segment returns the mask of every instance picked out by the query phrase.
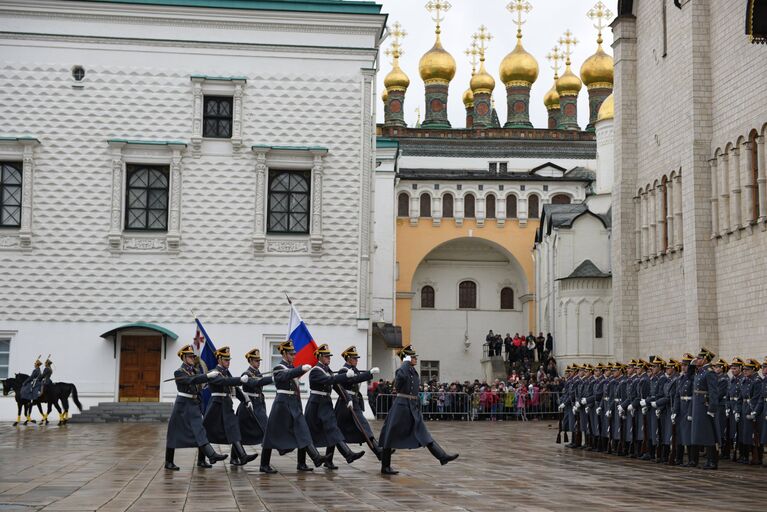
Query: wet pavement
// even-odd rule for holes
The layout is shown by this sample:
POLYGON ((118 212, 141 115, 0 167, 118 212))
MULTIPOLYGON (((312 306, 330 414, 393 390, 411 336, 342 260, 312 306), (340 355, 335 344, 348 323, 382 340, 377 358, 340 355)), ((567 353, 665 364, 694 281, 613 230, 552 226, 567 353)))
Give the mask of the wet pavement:
MULTIPOLYGON (((257 471, 259 459, 240 469, 221 462, 208 470, 195 468, 196 450, 176 450, 176 462, 182 469, 174 473, 163 469, 166 425, 154 423, 112 424, 73 424, 63 427, 15 427, 0 423, 0 511, 217 511, 403 511, 470 511, 651 510, 693 510, 750 509, 767 488, 767 469, 724 462, 716 472, 672 467, 578 450, 555 444, 555 422, 440 422, 427 423, 433 435, 447 451, 459 451, 460 459, 443 467, 424 449, 395 452, 392 463, 400 475, 383 477, 378 462, 370 452, 350 466, 336 453, 337 472, 318 468, 313 473, 297 473, 294 453, 281 457, 275 453, 271 463, 280 473, 268 476, 257 471)), ((381 422, 373 422, 373 431, 379 431, 381 422)), ((226 454, 229 447, 219 446, 226 454)))

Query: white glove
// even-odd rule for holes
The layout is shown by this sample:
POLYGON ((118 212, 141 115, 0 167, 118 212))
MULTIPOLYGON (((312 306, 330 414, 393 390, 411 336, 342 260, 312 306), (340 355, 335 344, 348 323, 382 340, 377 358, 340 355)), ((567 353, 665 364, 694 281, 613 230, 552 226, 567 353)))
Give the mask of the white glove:
POLYGON ((559 404, 558 409, 559 411, 563 411, 565 407, 565 404, 563 403, 561 404, 559 404))
POLYGON ((715 413, 711 412, 707 412, 707 416, 708 415, 713 418, 715 418, 715 413))
POLYGON ((661 411, 656 409, 655 412, 656 417, 660 419, 661 411))
POLYGON ((246 407, 252 411, 253 411, 253 403, 249 401, 246 405, 246 407))
POLYGON ((675 419, 676 421, 676 415, 677 417, 676 413, 672 413, 671 416, 672 425, 676 423, 675 419))
POLYGON ((753 412, 749 414, 745 417, 749 420, 754 420, 755 418, 755 412, 754 414, 753 412))
POLYGON ((349 378, 353 378, 355 375, 355 373, 353 369, 349 368, 346 372, 346 377, 349 378))
POLYGON ((347 402, 346 407, 350 410, 354 409, 353 408, 353 402, 350 400, 351 401, 347 402))
POLYGON ((739 422, 740 418, 740 414, 736 412, 735 415, 735 421, 738 422, 739 422))
POLYGON ((303 372, 307 372, 307 371, 311 370, 312 366, 307 364, 303 364, 301 368, 303 372))
POLYGON ((646 407, 642 407, 641 410, 642 414, 647 414, 648 410, 648 408, 646 407))
POLYGON ((725 410, 725 413, 726 417, 730 417, 729 416, 731 412, 731 408, 730 410, 729 408, 725 410))
POLYGON ((611 418, 612 414, 612 411, 611 410, 607 410, 605 414, 605 415, 607 418, 611 418))
POLYGON ((581 398, 580 402, 582 405, 586 405, 587 402, 586 398, 581 398))
POLYGON ((376 375, 380 373, 380 369, 378 367, 374 367, 370 369, 370 373, 374 375, 376 375))
POLYGON ((587 413, 587 415, 590 411, 590 407, 585 407, 585 413, 587 413))
POLYGON ((687 421, 692 421, 693 417, 692 419, 692 416, 687 416, 687 421))
POLYGON ((220 372, 214 369, 206 374, 207 377, 209 378, 213 378, 221 374, 220 373, 220 372))
POLYGON ((646 401, 645 399, 641 399, 640 401, 640 405, 643 407, 647 406, 646 405, 646 401))
POLYGON ((577 414, 578 413, 578 409, 577 406, 573 406, 572 409, 573 414, 577 414))
POLYGON ((601 415, 602 408, 601 407, 597 407, 596 412, 597 415, 601 415))
POLYGON ((623 415, 624 411, 623 407, 621 406, 623 405, 619 405, 618 407, 618 411, 619 415, 623 415))
POLYGON ((240 381, 244 384, 246 384, 248 382, 249 378, 247 375, 243 375, 240 377, 240 381))
POLYGON ((627 408, 628 412, 632 414, 632 416, 634 412, 634 408, 633 404, 629 404, 627 408))
POLYGON ((410 362, 411 360, 411 356, 406 356, 403 358, 403 362, 410 362))
POLYGON ((651 407, 655 408, 659 407, 658 406, 656 401, 652 401, 651 403, 651 407))

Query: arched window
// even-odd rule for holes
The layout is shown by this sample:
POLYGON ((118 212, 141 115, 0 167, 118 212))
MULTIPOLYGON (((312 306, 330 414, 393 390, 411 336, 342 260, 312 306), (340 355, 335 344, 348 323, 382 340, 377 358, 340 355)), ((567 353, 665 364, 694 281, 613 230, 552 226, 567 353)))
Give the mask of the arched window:
POLYGON ((517 218, 517 196, 511 194, 506 197, 506 218, 508 219, 517 218))
POLYGON ((512 288, 508 287, 504 287, 501 291, 500 298, 500 308, 503 310, 510 310, 514 309, 514 293, 512 288))
POLYGON ((486 206, 486 213, 485 217, 488 219, 492 219, 496 218, 496 200, 494 195, 489 195, 485 197, 486 206))
POLYGON ((603 338, 603 318, 601 317, 596 317, 595 322, 595 338, 603 338))
POLYGON ((661 207, 662 231, 662 252, 665 254, 668 250, 668 242, 669 238, 667 217, 668 213, 668 180, 666 176, 664 176, 661 181, 660 189, 661 201, 660 209, 661 207))
POLYGON ((749 138, 749 144, 747 147, 751 164, 751 174, 749 178, 752 186, 751 190, 752 198, 752 207, 751 218, 748 220, 756 221, 759 217, 759 210, 760 202, 758 180, 758 159, 757 144, 756 140, 757 136, 757 131, 752 131, 749 138))
POLYGON ((398 211, 397 215, 400 217, 409 217, 409 196, 406 192, 401 192, 398 197, 398 211))
POLYGON ((448 194, 443 195, 442 200, 442 218, 454 218, 454 200, 452 194, 446 193, 448 194))
POLYGON ((434 308, 435 300, 435 291, 433 287, 427 285, 421 288, 421 308, 434 308))
POLYGON ((551 204, 569 204, 571 203, 571 199, 569 195, 565 194, 558 194, 554 196, 553 196, 551 200, 551 204))
POLYGON ((476 309, 477 285, 472 281, 464 281, 459 284, 459 309, 476 309))
POLYGON ((431 217, 431 198, 429 194, 424 193, 420 197, 420 212, 419 217, 431 217))
POLYGON ((748 0, 746 4, 746 33, 752 43, 759 43, 763 44, 767 43, 767 4, 762 0, 748 0))
POLYGON ((471 194, 467 194, 464 198, 464 218, 475 218, 475 197, 471 194))
POLYGON ((528 197, 528 218, 533 219, 539 219, 539 196, 533 194, 528 197))

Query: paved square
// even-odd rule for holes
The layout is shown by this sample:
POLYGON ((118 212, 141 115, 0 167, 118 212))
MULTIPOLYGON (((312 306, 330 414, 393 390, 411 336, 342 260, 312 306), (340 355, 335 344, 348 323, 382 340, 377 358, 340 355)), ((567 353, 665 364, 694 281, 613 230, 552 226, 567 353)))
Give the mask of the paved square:
MULTIPOLYGON (((474 511, 617 510, 657 510, 671 505, 676 510, 746 509, 753 506, 759 489, 764 489, 767 468, 750 467, 724 462, 718 472, 676 468, 568 449, 554 443, 556 423, 532 422, 429 422, 430 430, 447 451, 460 451, 459 460, 441 467, 425 449, 395 452, 393 463, 400 476, 381 477, 377 460, 369 454, 350 466, 336 461, 340 469, 332 473, 322 469, 300 474, 295 471, 295 454, 273 457, 273 464, 281 473, 267 476, 258 472, 258 459, 242 469, 220 462, 211 469, 198 471, 194 466, 195 450, 177 450, 176 461, 182 468, 178 473, 162 469, 166 425, 155 423, 113 424, 74 424, 61 428, 0 426, 0 510, 91 511, 227 511, 252 510, 308 511, 327 510, 335 511, 468 510, 474 511)), ((380 430, 380 422, 373 422, 374 431, 380 430)))

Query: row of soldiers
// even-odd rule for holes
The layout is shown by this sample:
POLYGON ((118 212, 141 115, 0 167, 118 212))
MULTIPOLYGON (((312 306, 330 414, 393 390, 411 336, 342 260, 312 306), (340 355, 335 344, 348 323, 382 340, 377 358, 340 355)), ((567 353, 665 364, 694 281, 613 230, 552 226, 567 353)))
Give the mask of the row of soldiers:
POLYGON ((767 357, 761 364, 758 360, 736 357, 729 363, 723 359, 715 360, 715 353, 702 347, 697 356, 687 353, 679 360, 651 356, 649 362, 642 359, 632 360, 628 363, 573 364, 565 369, 566 380, 559 407, 561 413, 559 441, 562 432, 572 432, 573 440, 567 446, 673 465, 698 467, 700 448, 705 448, 706 461, 702 469, 717 470, 720 457, 746 464, 763 465, 763 447, 767 440, 767 357))

